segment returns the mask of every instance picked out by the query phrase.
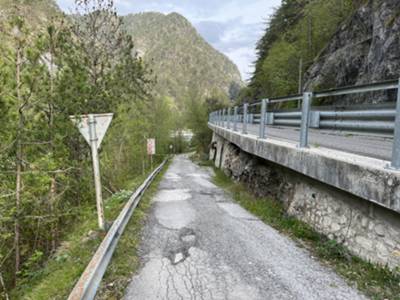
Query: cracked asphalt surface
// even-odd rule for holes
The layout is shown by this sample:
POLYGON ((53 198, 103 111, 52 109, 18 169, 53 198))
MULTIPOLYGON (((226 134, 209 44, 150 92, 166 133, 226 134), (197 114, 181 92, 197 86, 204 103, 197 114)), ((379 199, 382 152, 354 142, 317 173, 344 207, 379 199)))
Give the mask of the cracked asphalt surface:
POLYGON ((264 223, 235 203, 229 195, 212 183, 212 171, 198 166, 191 162, 187 155, 180 155, 175 157, 159 186, 159 190, 153 200, 153 206, 143 232, 140 252, 142 267, 132 279, 126 291, 124 299, 150 300, 155 299, 230 299, 238 300, 269 299, 366 299, 355 289, 350 287, 335 273, 315 260, 307 250, 299 247, 291 240, 264 223))

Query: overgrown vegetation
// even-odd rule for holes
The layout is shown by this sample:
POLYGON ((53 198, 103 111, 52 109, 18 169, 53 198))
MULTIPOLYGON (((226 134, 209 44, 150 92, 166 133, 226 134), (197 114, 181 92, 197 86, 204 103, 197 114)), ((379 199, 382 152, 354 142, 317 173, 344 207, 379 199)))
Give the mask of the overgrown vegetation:
POLYGON ((298 241, 299 246, 304 246, 323 262, 329 265, 348 281, 350 285, 354 285, 361 291, 371 298, 376 300, 387 299, 400 299, 400 272, 391 271, 387 268, 378 266, 363 260, 353 255, 342 245, 318 233, 305 223, 287 215, 282 204, 274 200, 263 198, 257 198, 250 193, 244 185, 233 181, 219 169, 215 168, 214 182, 219 186, 230 192, 232 196, 239 204, 258 217, 264 222, 298 241))
POLYGON ((209 113, 227 106, 229 105, 229 101, 226 95, 220 94, 216 94, 210 97, 204 98, 195 93, 186 100, 185 108, 186 108, 184 116, 185 116, 185 122, 188 127, 194 134, 192 144, 198 153, 203 156, 208 152, 208 147, 211 141, 212 135, 212 131, 208 127, 208 123, 209 113))
MULTIPOLYGON (((41 260, 35 262, 35 268, 31 267, 25 274, 24 278, 19 280, 17 288, 12 291, 11 295, 11 299, 66 299, 74 284, 81 274, 90 260, 93 254, 102 240, 105 234, 96 230, 97 226, 97 217, 95 207, 89 203, 81 206, 75 217, 75 225, 70 227, 70 233, 66 233, 63 241, 56 251, 48 261, 44 262, 41 260)), ((105 201, 105 206, 108 220, 114 219, 119 213, 131 193, 125 191, 121 191, 105 201)))
MULTIPOLYGON (((81 208, 77 217, 75 224, 67 235, 61 245, 48 261, 41 265, 35 265, 35 269, 30 269, 28 274, 25 274, 25 278, 19 282, 18 287, 14 289, 11 295, 12 299, 66 299, 71 290, 83 271, 86 267, 103 238, 105 233, 95 230, 97 223, 97 215, 93 205, 88 204, 81 208)), ((129 270, 135 270, 135 263, 137 263, 137 258, 135 250, 137 246, 138 238, 145 214, 150 205, 150 201, 151 197, 154 193, 162 175, 158 175, 155 180, 146 192, 134 213, 118 246, 111 264, 107 273, 117 274, 119 280, 122 280, 126 283, 129 270), (129 260, 132 264, 121 265, 120 260, 120 253, 123 253, 126 262, 129 260), (114 269, 115 261, 119 262, 118 269, 114 269)), ((105 206, 108 220, 114 220, 119 214, 131 195, 133 190, 140 186, 145 178, 150 172, 149 170, 146 175, 140 176, 131 181, 127 187, 130 190, 122 190, 109 198, 105 202, 105 206)), ((104 281, 106 286, 109 286, 110 278, 107 274, 104 281)), ((120 281, 115 287, 121 287, 120 281)), ((163 173, 168 167, 168 163, 164 168, 163 173)), ((114 283, 114 277, 111 277, 114 283)))
POLYGON ((243 88, 239 97, 240 101, 252 102, 267 97, 288 95, 297 93, 302 90, 302 80, 299 80, 299 74, 303 77, 305 72, 326 45, 341 23, 349 17, 359 5, 366 1, 360 0, 284 0, 281 5, 267 22, 265 33, 257 45, 257 53, 256 68, 248 87, 243 88))
MULTIPOLYGON (((109 195, 121 190, 148 171, 150 166, 146 153, 146 138, 153 137, 157 138, 157 155, 154 165, 168 152, 171 141, 170 132, 175 130, 174 110, 170 102, 164 98, 152 96, 154 77, 143 62, 134 53, 132 39, 121 27, 121 20, 116 14, 112 0, 76 0, 77 9, 74 18, 68 18, 57 12, 55 6, 51 6, 52 14, 43 18, 43 12, 35 13, 36 9, 45 6, 45 1, 3 0, 0 5, 8 5, 1 15, 0 46, 0 179, 0 298, 17 286, 15 294, 22 298, 22 287, 28 283, 39 282, 45 271, 37 271, 45 264, 53 279, 64 271, 65 284, 83 268, 80 262, 69 268, 61 267, 59 254, 65 246, 69 249, 72 258, 80 250, 78 243, 75 248, 69 248, 63 241, 66 237, 72 244, 88 231, 97 227, 91 220, 94 206, 94 198, 89 148, 69 119, 70 115, 111 112, 115 113, 113 122, 100 152, 104 193, 109 195), (84 222, 80 233, 73 230, 78 222, 84 222), (33 15, 40 15, 34 25, 30 23, 33 15), (46 262, 50 256, 52 262, 46 262)), ((106 203, 106 215, 109 220, 120 207, 118 199, 106 203)), ((97 243, 96 239, 88 242, 87 252, 82 251, 82 262, 97 243)), ((40 299, 41 290, 40 283, 32 289, 32 299, 40 299)), ((47 285, 53 292, 64 286, 47 285)))

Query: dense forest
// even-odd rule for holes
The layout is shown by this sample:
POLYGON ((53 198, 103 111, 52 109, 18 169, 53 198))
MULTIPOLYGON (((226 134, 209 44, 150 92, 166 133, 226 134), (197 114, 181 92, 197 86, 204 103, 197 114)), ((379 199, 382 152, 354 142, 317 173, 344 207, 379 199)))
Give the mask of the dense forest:
POLYGON ((112 1, 102 0, 98 1, 78 1, 74 18, 67 17, 56 11, 49 1, 14 1, 7 3, 7 14, 1 16, 0 49, 0 220, 0 296, 22 282, 30 280, 40 266, 56 251, 65 234, 87 217, 86 210, 95 211, 90 152, 88 146, 70 120, 69 116, 90 113, 115 112, 113 123, 106 137, 100 155, 105 196, 130 187, 129 182, 150 170, 146 152, 146 138, 153 137, 157 139, 157 162, 170 150, 170 132, 175 129, 173 106, 167 99, 153 95, 154 76, 146 65, 134 53, 132 39, 122 28, 121 19, 116 15, 112 1), (50 15, 32 20, 33 13, 32 3, 52 10, 50 15))

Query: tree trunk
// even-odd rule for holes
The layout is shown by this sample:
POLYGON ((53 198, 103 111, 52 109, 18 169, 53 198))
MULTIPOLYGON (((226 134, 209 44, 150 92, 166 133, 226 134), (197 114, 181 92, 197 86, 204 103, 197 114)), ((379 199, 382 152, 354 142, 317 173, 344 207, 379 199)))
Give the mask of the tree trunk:
POLYGON ((5 300, 9 300, 10 299, 8 294, 6 288, 3 277, 1 271, 0 273, 0 283, 4 292, 5 300))
POLYGON ((56 192, 57 194, 56 187, 56 175, 52 175, 50 187, 49 198, 51 214, 53 218, 52 224, 51 227, 51 235, 52 239, 51 244, 51 252, 53 252, 56 250, 58 241, 58 216, 56 206, 56 192))
MULTIPOLYGON (((54 57, 55 53, 54 46, 54 37, 52 34, 50 37, 50 73, 50 91, 49 114, 49 135, 50 149, 53 159, 55 150, 54 143, 54 133, 53 135, 54 127, 54 102, 53 104, 54 96, 54 82, 53 78, 54 74, 54 57)), ((51 251, 54 252, 57 246, 57 233, 58 229, 57 226, 58 222, 58 218, 56 206, 56 196, 57 192, 56 179, 57 173, 52 173, 51 177, 51 181, 49 195, 49 202, 51 213, 54 219, 51 226, 51 234, 52 238, 51 245, 51 251)))
POLYGON ((21 135, 23 127, 23 106, 21 92, 21 47, 22 46, 18 45, 16 56, 16 84, 17 82, 16 90, 19 107, 18 108, 18 115, 19 119, 18 123, 17 134, 16 167, 16 201, 15 206, 16 210, 14 234, 15 262, 15 282, 16 280, 16 276, 20 269, 20 225, 19 218, 21 202, 22 171, 22 150, 21 135))

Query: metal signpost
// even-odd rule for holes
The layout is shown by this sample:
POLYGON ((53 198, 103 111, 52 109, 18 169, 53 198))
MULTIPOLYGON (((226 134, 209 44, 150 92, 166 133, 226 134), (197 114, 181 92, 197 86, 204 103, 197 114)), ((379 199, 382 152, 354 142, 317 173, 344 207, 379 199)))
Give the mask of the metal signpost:
POLYGON ((99 228, 102 230, 105 230, 105 225, 101 185, 100 168, 98 154, 98 150, 108 128, 111 123, 113 116, 112 112, 108 114, 93 114, 77 116, 70 116, 71 121, 77 126, 80 132, 90 146, 91 148, 92 158, 94 177, 96 196, 96 202, 98 217, 99 228))

